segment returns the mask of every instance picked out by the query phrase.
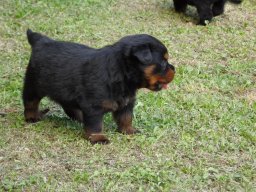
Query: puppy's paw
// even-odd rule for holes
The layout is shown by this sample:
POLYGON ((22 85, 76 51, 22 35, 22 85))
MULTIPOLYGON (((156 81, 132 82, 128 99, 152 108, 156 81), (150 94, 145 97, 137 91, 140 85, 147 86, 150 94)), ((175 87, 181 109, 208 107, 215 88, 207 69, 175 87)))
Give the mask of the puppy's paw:
POLYGON ((104 135, 106 134, 98 133, 93 133, 91 134, 85 134, 85 138, 91 142, 91 144, 108 144, 110 143, 109 139, 104 135))
POLYGON ((28 123, 35 123, 41 120, 41 118, 36 117, 32 118, 34 117, 28 117, 30 118, 25 118, 25 121, 28 123))
POLYGON ((36 112, 26 111, 25 114, 25 121, 29 123, 35 123, 39 121, 43 118, 45 114, 49 112, 49 109, 44 109, 44 110, 36 112))
POLYGON ((129 128, 120 128, 117 130, 121 133, 129 135, 136 134, 140 133, 140 131, 132 127, 127 127, 129 128))

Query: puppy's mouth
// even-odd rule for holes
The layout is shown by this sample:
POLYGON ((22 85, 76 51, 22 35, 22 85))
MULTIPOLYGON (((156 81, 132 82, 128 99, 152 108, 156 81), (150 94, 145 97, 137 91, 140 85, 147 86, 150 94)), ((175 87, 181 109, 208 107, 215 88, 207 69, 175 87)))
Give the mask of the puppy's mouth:
POLYGON ((162 85, 162 89, 168 89, 168 84, 162 84, 161 87, 162 85))
POLYGON ((168 84, 157 83, 153 85, 151 85, 148 87, 147 88, 153 91, 161 91, 163 88, 165 90, 169 88, 168 84))
POLYGON ((149 89, 155 91, 159 91, 163 89, 165 90, 168 89, 168 84, 174 79, 175 71, 171 69, 168 69, 164 75, 153 75, 151 79, 149 79, 149 89), (152 81, 153 80, 155 81, 152 81))
POLYGON ((166 89, 168 89, 168 85, 174 78, 175 73, 175 69, 173 66, 169 65, 163 70, 159 72, 155 73, 155 66, 151 66, 146 69, 145 72, 145 80, 144 87, 152 91, 158 91, 166 89))

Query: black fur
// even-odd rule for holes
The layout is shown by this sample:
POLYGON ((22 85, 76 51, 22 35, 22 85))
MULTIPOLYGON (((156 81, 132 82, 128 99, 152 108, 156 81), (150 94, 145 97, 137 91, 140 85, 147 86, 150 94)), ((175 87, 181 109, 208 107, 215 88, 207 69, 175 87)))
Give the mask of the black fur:
MULTIPOLYGON (((211 21, 213 17, 223 14, 225 5, 228 0, 173 0, 175 9, 178 12, 185 12, 188 4, 196 7, 200 19, 198 24, 202 25, 206 25, 207 23, 207 21, 211 21)), ((238 4, 242 2, 242 0, 229 0, 230 2, 238 4)))
POLYGON ((32 48, 31 56, 25 77, 23 94, 24 112, 26 121, 33 122, 40 120, 45 112, 41 112, 37 109, 41 99, 46 96, 61 105, 68 116, 73 119, 84 123, 85 131, 85 135, 92 143, 109 141, 102 133, 102 127, 103 115, 107 112, 112 112, 120 132, 131 134, 136 132, 131 123, 134 104, 137 89, 145 87, 155 91, 160 90, 174 78, 174 67, 168 63, 166 56, 167 49, 160 41, 153 37, 145 34, 128 36, 123 38, 113 45, 104 47, 100 49, 96 49, 80 44, 68 42, 56 41, 43 35, 28 30, 27 33, 28 40, 32 48))

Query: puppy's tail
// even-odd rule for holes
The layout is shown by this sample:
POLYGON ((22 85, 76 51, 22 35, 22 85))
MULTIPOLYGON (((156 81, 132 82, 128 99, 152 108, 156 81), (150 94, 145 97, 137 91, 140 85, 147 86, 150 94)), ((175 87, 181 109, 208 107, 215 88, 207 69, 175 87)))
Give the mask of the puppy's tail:
POLYGON ((44 36, 39 33, 33 32, 32 30, 28 29, 27 32, 27 37, 28 41, 31 46, 34 46, 36 42, 40 40, 40 39, 44 37, 44 36))
POLYGON ((231 3, 238 4, 242 3, 243 0, 229 0, 231 3))

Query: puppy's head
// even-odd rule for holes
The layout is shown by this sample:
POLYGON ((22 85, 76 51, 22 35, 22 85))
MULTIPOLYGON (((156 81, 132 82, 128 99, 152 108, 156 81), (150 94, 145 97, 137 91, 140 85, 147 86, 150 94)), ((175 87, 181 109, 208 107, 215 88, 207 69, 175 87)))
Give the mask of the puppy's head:
POLYGON ((140 88, 147 88, 153 91, 159 91, 167 88, 167 84, 173 80, 175 73, 175 67, 168 62, 169 56, 167 49, 160 41, 153 37, 148 35, 143 34, 141 35, 137 35, 129 36, 121 40, 128 44, 126 47, 125 54, 129 59, 134 66, 140 71, 143 77, 141 77, 141 83, 140 88))

